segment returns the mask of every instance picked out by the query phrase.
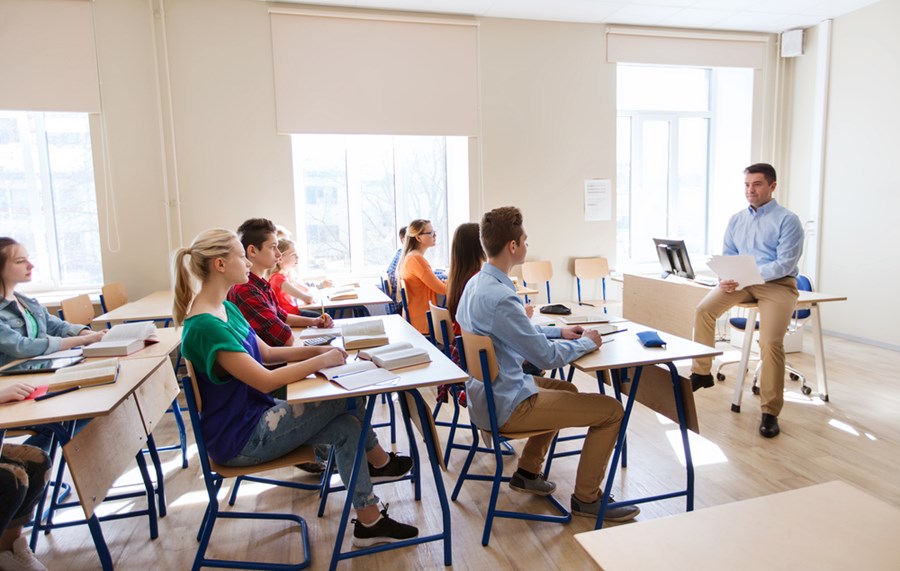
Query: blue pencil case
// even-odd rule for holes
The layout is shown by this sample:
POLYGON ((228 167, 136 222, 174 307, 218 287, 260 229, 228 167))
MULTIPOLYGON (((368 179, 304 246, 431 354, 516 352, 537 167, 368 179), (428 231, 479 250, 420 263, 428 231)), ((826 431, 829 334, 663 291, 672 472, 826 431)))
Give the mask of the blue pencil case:
POLYGON ((643 331, 636 334, 643 346, 648 347, 665 347, 666 343, 659 335, 656 331, 643 331))

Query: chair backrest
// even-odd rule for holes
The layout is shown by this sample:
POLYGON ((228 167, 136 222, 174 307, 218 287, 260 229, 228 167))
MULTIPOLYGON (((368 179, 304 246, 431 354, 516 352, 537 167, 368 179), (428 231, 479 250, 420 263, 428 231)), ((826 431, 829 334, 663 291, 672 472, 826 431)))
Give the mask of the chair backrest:
POLYGON ((551 280, 553 274, 552 263, 548 260, 541 260, 537 261, 525 262, 522 265, 522 271, 523 279, 526 283, 533 282, 547 282, 551 280))
POLYGON ((104 285, 101 290, 101 306, 104 313, 111 311, 120 307, 128 302, 128 297, 123 283, 119 282, 104 285))
POLYGON ((481 360, 481 351, 485 352, 487 361, 489 381, 496 378, 499 372, 495 350, 491 340, 488 336, 483 336, 468 332, 462 330, 461 334, 465 358, 468 367, 468 371, 471 376, 476 379, 483 382, 485 381, 485 372, 481 360))
POLYGON ((68 322, 83 325, 90 325, 95 315, 93 306, 87 294, 82 294, 68 299, 62 300, 60 304, 61 310, 61 317, 68 322))
POLYGON ((411 318, 409 313, 408 304, 407 292, 404 280, 398 278, 398 281, 400 292, 402 311, 404 316, 408 323, 411 323, 411 318))
POLYGON ((389 277, 386 273, 381 275, 382 287, 384 293, 393 299, 395 299, 394 294, 393 288, 389 277))
POLYGON ((442 307, 436 306, 429 301, 430 310, 430 314, 433 326, 435 340, 440 347, 444 348, 445 352, 449 352, 449 348, 453 340, 453 323, 448 309, 442 307))
MULTIPOLYGON (((810 292, 814 291, 811 281, 807 276, 801 274, 797 276, 797 290, 810 292)), ((794 311, 793 318, 797 321, 802 321, 808 319, 811 315, 811 310, 807 308, 794 311)))
POLYGON ((578 258, 574 260, 574 272, 576 277, 580 279, 600 279, 608 276, 610 273, 608 260, 603 257, 594 257, 592 258, 578 258))
POLYGON ((202 412, 202 401, 199 390, 196 374, 191 362, 185 358, 184 361, 187 370, 194 401, 198 415, 202 412))

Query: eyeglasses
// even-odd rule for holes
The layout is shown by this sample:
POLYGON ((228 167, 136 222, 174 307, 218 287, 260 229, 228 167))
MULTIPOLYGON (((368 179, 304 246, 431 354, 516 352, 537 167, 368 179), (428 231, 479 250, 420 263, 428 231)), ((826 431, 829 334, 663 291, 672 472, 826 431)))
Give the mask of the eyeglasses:
POLYGON ((431 232, 422 232, 418 235, 429 235, 436 236, 438 232, 434 231, 429 231, 431 232))

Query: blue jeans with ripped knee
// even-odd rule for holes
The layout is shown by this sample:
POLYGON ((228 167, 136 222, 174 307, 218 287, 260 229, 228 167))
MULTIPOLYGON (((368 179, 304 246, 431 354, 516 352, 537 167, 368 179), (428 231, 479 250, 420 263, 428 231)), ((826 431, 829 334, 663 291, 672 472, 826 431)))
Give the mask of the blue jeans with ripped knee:
MULTIPOLYGON (((349 411, 347 399, 292 404, 276 399, 276 405, 267 410, 261 417, 252 435, 239 454, 225 463, 231 466, 251 466, 276 459, 303 445, 329 444, 334 447, 338 471, 344 483, 349 482, 365 412, 365 400, 357 397, 355 411, 349 411)), ((352 500, 354 508, 358 509, 377 504, 380 500, 374 495, 366 464, 362 465, 352 500)), ((364 450, 371 451, 379 444, 375 433, 369 427, 364 450)))

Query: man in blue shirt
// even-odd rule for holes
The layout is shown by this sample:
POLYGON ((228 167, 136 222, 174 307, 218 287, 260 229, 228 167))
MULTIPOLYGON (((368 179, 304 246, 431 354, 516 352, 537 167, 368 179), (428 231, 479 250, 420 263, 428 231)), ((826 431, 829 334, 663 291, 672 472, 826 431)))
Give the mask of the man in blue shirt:
POLYGON ((399 286, 396 274, 399 261, 401 257, 406 235, 406 226, 402 226, 399 231, 399 238, 401 245, 396 252, 389 265, 386 271, 391 289, 390 294, 395 303, 389 304, 388 313, 401 313, 401 302, 399 290, 399 286))
MULTIPOLYGON (((771 438, 779 434, 778 416, 783 406, 783 391, 785 368, 784 339, 798 296, 796 281, 799 259, 802 253, 804 234, 803 227, 797 215, 779 205, 773 197, 776 186, 776 171, 770 164, 758 163, 745 168, 745 195, 750 206, 731 218, 725 231, 723 255, 753 255, 765 283, 739 289, 740 284, 731 280, 723 280, 699 304, 696 311, 693 340, 714 347, 715 322, 723 313, 739 303, 756 301, 758 305, 760 329, 759 338, 761 362, 760 389, 762 418, 759 430, 764 437, 771 438)), ((711 369, 711 358, 693 360, 691 379, 694 390, 714 385, 711 369)))
MULTIPOLYGON (((512 267, 523 262, 528 251, 521 211, 514 207, 504 207, 490 211, 483 216, 480 227, 481 240, 488 258, 481 271, 469 280, 459 302, 457 320, 461 330, 488 337, 492 340, 500 373, 492 383, 498 425, 503 432, 517 432, 574 427, 589 427, 577 471, 571 506, 574 514, 596 517, 601 503, 601 484, 624 414, 618 400, 599 394, 581 394, 572 383, 532 376, 523 372, 522 365, 525 359, 542 369, 558 368, 600 347, 602 340, 597 331, 574 327, 535 327, 527 318, 524 305, 508 275, 512 267), (547 338, 564 339, 553 343, 547 338)), ((515 491, 540 495, 552 494, 557 486, 543 477, 541 469, 555 432, 528 439, 509 485, 515 491)), ((471 378, 466 385, 471 420, 479 427, 490 427, 484 384, 471 378)), ((640 511, 635 505, 607 509, 604 518, 609 521, 626 521, 634 518, 640 511)))

